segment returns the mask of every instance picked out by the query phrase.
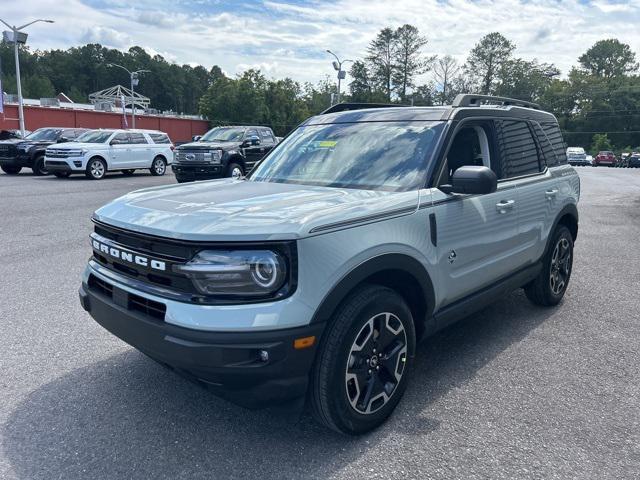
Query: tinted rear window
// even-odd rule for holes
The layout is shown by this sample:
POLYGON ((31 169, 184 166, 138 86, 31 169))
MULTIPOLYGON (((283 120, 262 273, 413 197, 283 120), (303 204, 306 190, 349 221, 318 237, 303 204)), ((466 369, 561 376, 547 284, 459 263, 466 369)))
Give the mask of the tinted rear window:
POLYGON ((563 140, 561 132, 558 124, 554 122, 547 122, 540 124, 547 137, 554 149, 557 162, 556 164, 546 163, 550 167, 566 164, 567 163, 566 150, 566 146, 563 140))
POLYGON ((495 122, 496 126, 496 130, 497 142, 500 152, 501 165, 499 179, 513 178, 538 173, 543 169, 538 155, 538 149, 528 124, 523 121, 513 121, 501 120, 495 122))
POLYGON ((160 133, 156 134, 157 133, 150 133, 149 136, 155 144, 170 144, 171 142, 168 136, 168 135, 160 133))

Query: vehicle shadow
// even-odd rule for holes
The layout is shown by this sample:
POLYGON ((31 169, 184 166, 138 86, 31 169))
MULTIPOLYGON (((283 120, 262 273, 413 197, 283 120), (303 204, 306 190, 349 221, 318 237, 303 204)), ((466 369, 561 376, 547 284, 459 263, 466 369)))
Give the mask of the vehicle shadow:
POLYGON ((325 478, 358 460, 366 452, 394 435, 421 436, 420 441, 429 442, 429 434, 440 428, 442 420, 429 416, 430 406, 450 391, 470 382, 481 369, 512 344, 519 342, 557 310, 532 307, 521 292, 514 292, 496 304, 424 341, 419 347, 411 383, 397 411, 384 426, 372 433, 358 438, 341 436, 316 425, 307 414, 295 420, 269 410, 249 411, 230 404, 175 375, 133 350, 114 355, 106 360, 78 369, 35 390, 12 412, 2 430, 5 454, 17 475, 23 479, 128 478, 325 478))

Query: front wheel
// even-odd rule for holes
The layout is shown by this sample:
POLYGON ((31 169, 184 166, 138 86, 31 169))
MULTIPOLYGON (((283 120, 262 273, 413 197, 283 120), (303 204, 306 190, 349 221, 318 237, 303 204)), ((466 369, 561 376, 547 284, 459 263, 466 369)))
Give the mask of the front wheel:
POLYGON ((338 310, 321 343, 310 380, 310 401, 314 416, 319 422, 332 429, 345 434, 362 434, 379 426, 389 417, 399 402, 406 388, 408 376, 415 352, 415 332, 411 311, 401 296, 389 288, 369 284, 352 293, 338 310))
POLYGON ((103 178, 106 174, 107 169, 106 164, 103 159, 97 158, 92 158, 87 165, 86 172, 86 176, 91 179, 95 180, 99 180, 103 178))
POLYGON ((537 277, 525 287, 525 292, 530 301, 538 305, 549 306, 557 305, 562 299, 568 286, 572 270, 573 258, 573 238, 568 228, 562 225, 555 230, 550 247, 543 261, 543 268, 537 277))
POLYGON ((33 168, 32 167, 33 173, 34 175, 38 175, 39 176, 44 175, 48 175, 49 173, 45 166, 44 157, 45 156, 38 156, 38 157, 34 159, 33 168))
POLYGON ((13 175, 17 174, 21 171, 21 167, 11 166, 1 166, 0 169, 6 173, 7 174, 13 175))
POLYGON ((167 166, 167 163, 165 159, 161 157, 156 157, 153 161, 152 165, 150 169, 150 173, 155 176, 161 176, 165 174, 167 166))
POLYGON ((227 176, 231 178, 240 178, 244 176, 244 171, 241 165, 235 163, 231 163, 228 168, 227 171, 227 176))

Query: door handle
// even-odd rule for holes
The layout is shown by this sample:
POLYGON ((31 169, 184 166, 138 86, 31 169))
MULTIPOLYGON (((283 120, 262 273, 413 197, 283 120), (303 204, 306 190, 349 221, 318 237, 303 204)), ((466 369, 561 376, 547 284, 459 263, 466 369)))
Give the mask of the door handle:
POLYGON ((514 200, 510 200, 506 201, 502 201, 496 204, 496 208, 498 212, 502 214, 506 213, 514 208, 515 202, 514 200))
POLYGON ((545 195, 547 198, 547 199, 551 200, 556 197, 556 196, 558 193, 558 189, 554 189, 556 188, 549 190, 545 191, 545 195))

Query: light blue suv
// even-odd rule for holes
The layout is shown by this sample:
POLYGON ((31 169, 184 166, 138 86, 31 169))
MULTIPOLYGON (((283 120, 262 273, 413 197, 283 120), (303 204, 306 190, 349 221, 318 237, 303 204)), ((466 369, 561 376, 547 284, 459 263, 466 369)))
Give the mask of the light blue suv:
POLYGON ((92 254, 80 290, 81 303, 98 323, 145 354, 237 403, 250 407, 304 400, 320 422, 342 433, 358 434, 379 426, 400 402, 412 369, 417 340, 477 311, 507 291, 522 287, 534 304, 558 305, 568 287, 578 226, 579 177, 568 163, 556 118, 531 104, 505 98, 464 95, 447 107, 393 107, 341 104, 301 124, 258 165, 249 177, 152 188, 128 194, 99 209, 93 217, 92 254))

